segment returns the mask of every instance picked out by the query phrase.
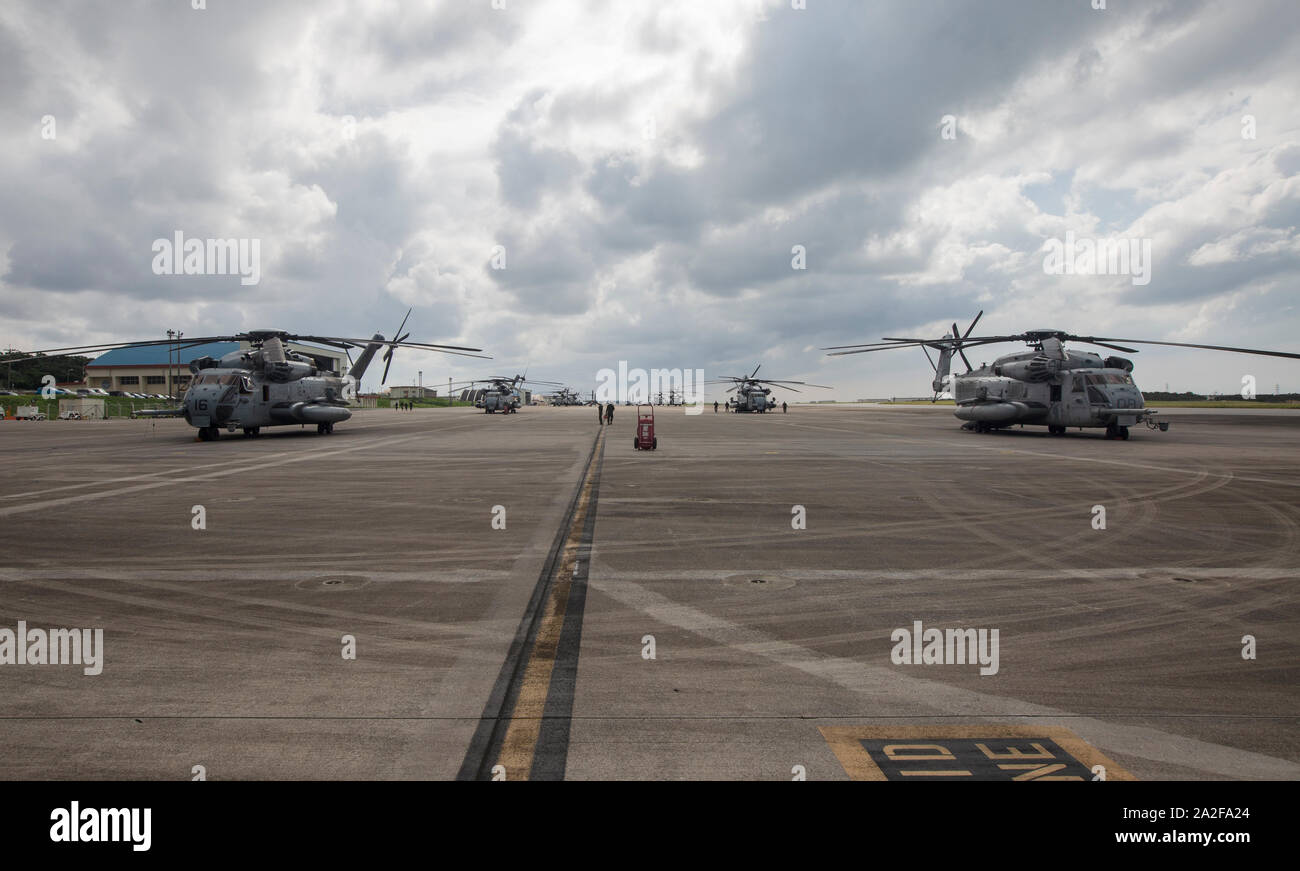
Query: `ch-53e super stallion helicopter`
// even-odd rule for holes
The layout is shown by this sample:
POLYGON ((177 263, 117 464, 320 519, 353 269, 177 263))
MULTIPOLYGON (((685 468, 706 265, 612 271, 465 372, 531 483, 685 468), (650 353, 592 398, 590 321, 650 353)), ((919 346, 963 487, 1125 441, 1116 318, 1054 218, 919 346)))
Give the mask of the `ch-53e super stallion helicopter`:
POLYGON ((1063 435, 1069 427, 1105 429, 1107 438, 1129 439, 1129 427, 1144 422, 1150 429, 1168 430, 1168 423, 1155 421, 1156 411, 1145 408, 1145 399, 1132 378, 1133 362, 1125 358, 1065 350, 1064 342, 1072 341, 1130 353, 1139 351, 1116 343, 1161 345, 1300 359, 1300 354, 1199 344, 1076 335, 1053 329, 1040 329, 1012 335, 970 337, 981 316, 982 310, 963 334, 954 322, 951 333, 937 339, 885 338, 876 343, 825 348, 834 356, 921 346, 936 373, 931 384, 936 396, 948 389, 956 405, 955 416, 966 422, 962 428, 982 433, 1016 425, 1044 425, 1052 435, 1063 435), (973 368, 962 350, 966 347, 1023 341, 1031 350, 1001 356, 992 363, 973 368), (950 374, 952 355, 957 354, 968 368, 965 373, 950 374), (930 356, 928 348, 938 351, 938 363, 930 356))
POLYGON ((566 386, 552 394, 551 403, 554 406, 577 406, 583 404, 583 400, 577 392, 566 386))
MULTIPOLYGON (((318 434, 332 434, 334 424, 351 418, 348 401, 355 397, 358 383, 377 352, 386 345, 383 382, 387 376, 395 348, 402 347, 475 357, 480 349, 405 341, 405 317, 393 340, 386 340, 378 332, 368 339, 299 334, 276 330, 256 330, 233 335, 187 338, 178 350, 219 342, 248 342, 250 349, 231 351, 220 358, 200 357, 188 364, 194 377, 182 400, 184 419, 197 429, 200 440, 215 441, 223 427, 231 432, 242 430, 245 436, 257 436, 263 426, 316 424, 318 434), (331 357, 285 348, 286 341, 307 342, 343 349, 350 356, 350 348, 363 348, 345 375, 332 370, 331 357)), ((34 352, 42 357, 92 354, 119 348, 177 345, 175 339, 91 345, 34 352)))
POLYGON ((755 377, 762 364, 759 364, 749 376, 723 376, 705 383, 722 384, 730 383, 734 385, 725 392, 736 392, 736 396, 728 402, 733 411, 740 413, 765 413, 769 407, 775 407, 770 398, 771 390, 763 385, 767 384, 776 385, 796 393, 802 392, 788 385, 797 385, 822 389, 832 389, 822 385, 816 385, 801 381, 759 379, 755 377))
POLYGON ((463 397, 467 399, 473 396, 476 408, 481 408, 488 414, 499 412, 505 414, 516 413, 522 403, 522 388, 525 384, 545 386, 562 386, 557 382, 530 380, 524 375, 517 374, 513 377, 495 376, 484 379, 452 384, 451 389, 461 389, 463 397), (486 388, 472 389, 476 384, 486 384, 486 388))

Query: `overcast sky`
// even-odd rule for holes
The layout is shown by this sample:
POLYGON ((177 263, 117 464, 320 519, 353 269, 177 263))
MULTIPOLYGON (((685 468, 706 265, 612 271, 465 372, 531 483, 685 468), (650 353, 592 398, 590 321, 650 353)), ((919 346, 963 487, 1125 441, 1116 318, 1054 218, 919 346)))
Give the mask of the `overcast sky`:
MULTIPOLYGON (((709 377, 751 369, 835 386, 837 398, 925 394, 931 371, 919 350, 828 359, 818 348, 903 334, 936 335, 984 310, 981 333, 1050 327, 1088 334, 1300 350, 1300 5, 1293 0, 1146 2, 1075 0, 876 2, 717 0, 684 2, 211 0, 199 11, 187 0, 5 0, 0 22, 0 345, 33 348, 161 336, 170 327, 192 336, 266 327, 339 335, 390 334, 410 306, 412 339, 483 346, 492 362, 399 351, 389 384, 528 371, 590 391, 601 367, 702 367, 709 377), (152 243, 180 231, 188 237, 260 239, 261 283, 244 287, 236 275, 154 275, 152 243), (1125 275, 1046 275, 1043 244, 1066 235, 1151 241, 1150 283, 1125 275), (806 251, 806 269, 792 269, 795 245, 806 251), (494 246, 503 246, 505 269, 493 269, 494 246)), ((1148 349, 1134 356, 1142 388, 1234 391, 1253 373, 1262 392, 1300 390, 1300 364, 1218 353, 1148 349)))

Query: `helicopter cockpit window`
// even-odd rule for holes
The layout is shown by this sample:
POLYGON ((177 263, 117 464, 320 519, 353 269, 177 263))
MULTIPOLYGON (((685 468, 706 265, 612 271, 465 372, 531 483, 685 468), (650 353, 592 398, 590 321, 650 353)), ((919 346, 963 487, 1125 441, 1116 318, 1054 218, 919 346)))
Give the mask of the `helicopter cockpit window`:
POLYGON ((240 392, 247 394, 253 392, 253 385, 251 379, 247 376, 240 376, 239 380, 240 388, 240 392))
POLYGON ((1101 385, 1109 384, 1134 385, 1131 375, 1126 374, 1096 373, 1087 375, 1088 384, 1101 385))

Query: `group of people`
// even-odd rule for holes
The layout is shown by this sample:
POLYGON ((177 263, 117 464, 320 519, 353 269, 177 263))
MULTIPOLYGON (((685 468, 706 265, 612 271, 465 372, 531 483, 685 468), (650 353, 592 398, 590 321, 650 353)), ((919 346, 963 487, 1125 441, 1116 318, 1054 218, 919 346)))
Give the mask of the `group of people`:
POLYGON ((414 403, 406 400, 401 400, 393 403, 394 408, 398 410, 413 410, 414 406, 414 403))
POLYGON ((611 401, 603 406, 597 402, 595 406, 598 412, 598 425, 602 424, 607 425, 612 425, 614 414, 614 405, 611 401))

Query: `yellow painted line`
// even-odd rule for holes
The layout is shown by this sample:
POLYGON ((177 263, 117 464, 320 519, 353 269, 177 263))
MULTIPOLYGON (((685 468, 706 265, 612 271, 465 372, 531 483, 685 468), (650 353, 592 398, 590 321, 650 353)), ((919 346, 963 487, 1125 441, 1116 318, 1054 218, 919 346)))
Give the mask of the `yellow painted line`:
POLYGON ((496 764, 504 766, 507 779, 513 781, 529 779, 542 723, 556 655, 563 628, 577 555, 588 512, 592 485, 605 435, 603 428, 598 437, 569 532, 564 545, 560 569, 550 592, 528 659, 518 695, 496 764))
MULTIPOLYGON (((986 739, 995 740, 1016 739, 1041 752, 1045 748, 1033 744, 1034 739, 1050 739, 1076 762, 1090 771, 1099 765, 1104 767, 1106 781, 1136 781, 1136 777, 1067 728, 1056 726, 990 725, 951 726, 824 726, 818 728, 851 780, 884 781, 890 779, 862 745, 863 740, 898 740, 902 746, 907 742, 921 740, 940 742, 946 739, 986 739)), ((1059 766, 1048 764, 1049 760, 1041 760, 1030 764, 1000 764, 998 768, 1008 771, 1025 769, 1026 773, 1010 779, 1031 780, 1080 779, 1076 777, 1063 778, 1052 776, 1059 766)), ((970 770, 899 771, 902 776, 956 777, 971 776, 970 770)), ((945 755, 895 757, 911 761, 929 758, 949 762, 955 761, 950 752, 945 755)), ((1039 754, 1026 754, 1021 751, 1012 751, 1005 755, 997 755, 999 759, 1034 758, 1039 754)), ((937 743, 917 746, 944 751, 937 743)), ((978 745, 986 755, 992 756, 984 745, 978 745)))

